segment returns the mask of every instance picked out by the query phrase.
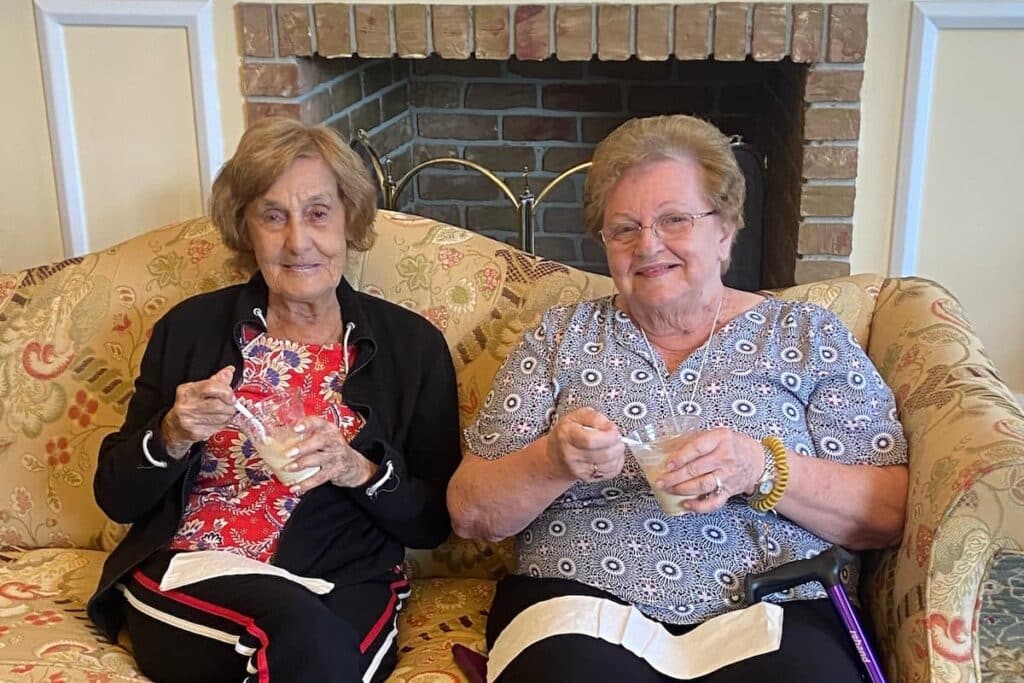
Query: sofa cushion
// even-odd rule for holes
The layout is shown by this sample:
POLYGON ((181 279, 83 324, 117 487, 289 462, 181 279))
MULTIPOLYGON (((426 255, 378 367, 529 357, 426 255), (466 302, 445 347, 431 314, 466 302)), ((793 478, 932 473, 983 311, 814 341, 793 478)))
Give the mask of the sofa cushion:
POLYGON ((863 274, 812 283, 771 291, 765 293, 782 299, 804 301, 816 304, 829 310, 840 318, 853 333, 860 346, 866 350, 870 333, 871 323, 875 304, 884 281, 882 276, 871 274, 863 274))
POLYGON ((16 560, 0 565, 0 679, 15 681, 110 682, 138 680, 141 676, 130 654, 122 647, 104 642, 85 614, 85 602, 96 586, 106 553, 94 550, 38 549, 21 554, 16 560))
POLYGON ((155 320, 176 302, 192 294, 236 282, 246 277, 230 263, 230 255, 206 219, 188 221, 145 234, 104 251, 0 278, 0 471, 0 546, 109 548, 120 534, 109 525, 93 500, 91 483, 100 439, 121 423, 144 346, 155 320))
MULTIPOLYGON (((96 586, 106 553, 99 551, 60 549, 39 549, 22 553, 0 566, 0 680, 83 682, 144 680, 126 647, 106 643, 85 615, 85 603, 96 586)), ((462 680, 453 673, 451 645, 458 643, 482 652, 484 648, 484 626, 494 587, 493 581, 478 579, 432 579, 414 581, 412 594, 399 615, 399 663, 390 680, 394 683, 462 680)))

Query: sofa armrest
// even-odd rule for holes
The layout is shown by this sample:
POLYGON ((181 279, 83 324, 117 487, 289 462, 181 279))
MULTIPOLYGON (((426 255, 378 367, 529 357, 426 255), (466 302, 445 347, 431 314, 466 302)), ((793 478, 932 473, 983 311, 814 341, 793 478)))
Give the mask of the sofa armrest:
POLYGON ((870 591, 869 602, 891 679, 901 681, 978 680, 977 612, 982 581, 997 552, 1024 547, 1024 415, 992 364, 954 296, 933 282, 916 278, 887 279, 878 297, 868 352, 892 388, 909 444, 910 485, 906 524, 900 548, 884 552, 870 591))

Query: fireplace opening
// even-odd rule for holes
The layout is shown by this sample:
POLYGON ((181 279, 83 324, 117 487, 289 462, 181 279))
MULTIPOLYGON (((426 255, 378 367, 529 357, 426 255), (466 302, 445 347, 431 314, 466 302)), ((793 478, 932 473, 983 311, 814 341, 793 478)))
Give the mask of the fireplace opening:
MULTIPOLYGON (((745 225, 734 247, 732 267, 725 277, 729 285, 749 290, 769 285, 772 259, 793 264, 796 242, 781 235, 798 223, 802 121, 800 115, 806 67, 787 60, 776 62, 657 61, 591 61, 447 60, 435 56, 424 60, 352 58, 333 92, 334 115, 326 120, 348 138, 365 129, 375 152, 389 161, 396 181, 418 163, 437 158, 461 158, 489 169, 518 195, 526 183, 535 196, 565 170, 590 159, 595 145, 628 117, 681 112, 707 119, 736 140, 734 148, 748 182, 745 225)), ((514 206, 492 181, 472 170, 451 164, 421 169, 395 199, 396 208, 469 228, 508 243, 520 244, 520 220, 514 206)), ((536 208, 533 230, 536 254, 595 272, 608 272, 603 250, 583 233, 581 209, 585 172, 578 172, 552 188, 536 208)))
MULTIPOLYGON (((861 93, 868 34, 865 4, 757 3, 522 5, 440 5, 317 3, 268 3, 256 1, 236 4, 242 65, 241 76, 248 121, 279 113, 310 123, 328 122, 348 137, 365 128, 373 145, 392 158, 396 175, 429 157, 451 154, 491 168, 517 189, 525 165, 535 194, 561 170, 588 156, 593 144, 625 117, 670 111, 706 116, 730 134, 742 135, 753 154, 750 165, 764 171, 761 238, 751 229, 740 237, 760 243, 761 286, 778 287, 849 275, 860 134, 861 93)), ((464 169, 434 169, 411 182, 401 208, 423 212, 512 242, 516 216, 491 187, 483 187, 464 169)), ((581 178, 573 178, 552 190, 537 211, 536 251, 553 258, 600 271, 603 260, 599 246, 583 239, 578 216, 581 178)))

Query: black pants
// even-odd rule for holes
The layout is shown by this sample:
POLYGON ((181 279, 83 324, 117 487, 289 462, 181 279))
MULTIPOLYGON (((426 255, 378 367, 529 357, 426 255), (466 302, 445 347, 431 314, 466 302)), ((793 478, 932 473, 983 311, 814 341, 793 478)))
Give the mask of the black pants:
MULTIPOLYGON (((701 683, 796 683, 821 681, 831 683, 859 683, 862 679, 862 666, 849 637, 830 601, 822 599, 781 603, 784 610, 783 633, 779 650, 731 664, 694 681, 701 683)), ((667 683, 678 680, 659 673, 645 661, 620 646, 584 635, 562 635, 544 639, 528 647, 506 667, 498 679, 498 683, 593 683, 597 681, 628 681, 632 683, 667 683)), ((575 581, 560 579, 543 579, 521 576, 507 576, 499 582, 487 624, 487 646, 491 647, 499 634, 519 612, 540 601, 567 595, 586 595, 625 603, 611 594, 575 581)), ((695 626, 663 625, 673 635, 685 633, 695 626)))
POLYGON ((409 590, 409 582, 399 569, 379 579, 350 586, 338 586, 322 597, 291 581, 267 575, 246 575, 219 577, 165 592, 158 587, 172 553, 160 553, 135 570, 124 586, 126 625, 141 672, 159 683, 243 682, 275 683, 305 681, 351 683, 383 680, 396 665, 396 617, 409 590))

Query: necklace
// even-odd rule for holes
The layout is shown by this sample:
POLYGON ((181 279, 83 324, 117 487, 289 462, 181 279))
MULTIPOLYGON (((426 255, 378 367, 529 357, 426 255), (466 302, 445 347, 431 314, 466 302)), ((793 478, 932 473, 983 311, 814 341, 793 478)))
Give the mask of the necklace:
MULTIPOLYGON (((715 331, 726 295, 724 291, 717 305, 716 312, 707 337, 701 348, 701 359, 688 403, 692 405, 706 364, 709 347, 715 331)), ((659 371, 658 375, 669 410, 671 416, 676 417, 675 407, 669 399, 668 388, 663 375, 659 371)), ((651 343, 644 330, 640 328, 641 333, 651 355, 651 362, 655 362, 656 354, 651 343)))

